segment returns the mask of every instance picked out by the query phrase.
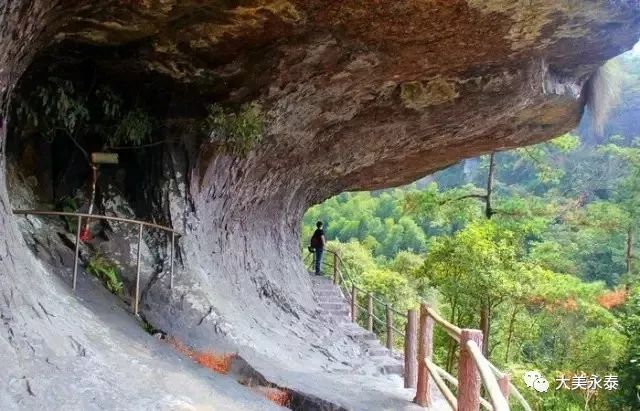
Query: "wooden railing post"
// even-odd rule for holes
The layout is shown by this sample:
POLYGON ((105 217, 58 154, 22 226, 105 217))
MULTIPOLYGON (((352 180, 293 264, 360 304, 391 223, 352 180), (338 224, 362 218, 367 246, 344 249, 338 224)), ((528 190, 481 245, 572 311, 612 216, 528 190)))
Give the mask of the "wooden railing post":
POLYGON ((423 407, 432 407, 432 402, 429 374, 426 364, 426 358, 432 358, 433 342, 433 330, 434 320, 429 316, 427 308, 430 307, 426 304, 421 304, 420 309, 418 344, 418 358, 417 356, 418 369, 416 389, 416 396, 414 402, 423 407))
POLYGON ((474 341, 482 351, 482 346, 483 336, 481 330, 463 329, 461 335, 459 345, 460 350, 459 353, 458 379, 459 386, 457 395, 458 397, 458 411, 478 411, 480 408, 480 403, 481 381, 478 369, 473 359, 466 346, 467 341, 474 341))
POLYGON ((503 374, 498 380, 498 384, 502 393, 504 397, 507 401, 507 403, 509 399, 509 395, 510 387, 509 389, 510 379, 510 375, 508 374, 503 374))
POLYGON ((334 261, 333 268, 333 284, 338 284, 338 276, 339 264, 339 260, 337 252, 333 254, 334 261))
POLYGON ((373 332, 373 297, 371 293, 368 293, 367 299, 367 303, 368 323, 368 330, 369 332, 373 332))
POLYGON ((357 319, 357 305, 356 307, 357 301, 357 290, 356 286, 352 283, 351 304, 351 321, 355 323, 357 319))
POLYGON ((392 355, 393 345, 393 321, 391 305, 386 303, 386 345, 389 351, 390 355, 392 355))
POLYGON ((405 330, 404 353, 405 366, 404 373, 404 388, 416 388, 417 370, 417 348, 416 344, 417 332, 417 317, 415 308, 407 311, 407 321, 405 330))

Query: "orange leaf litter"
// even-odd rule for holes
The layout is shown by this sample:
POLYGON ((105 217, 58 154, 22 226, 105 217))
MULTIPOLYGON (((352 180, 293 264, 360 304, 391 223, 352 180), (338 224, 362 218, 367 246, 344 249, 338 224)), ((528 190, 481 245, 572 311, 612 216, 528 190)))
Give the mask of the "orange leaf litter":
MULTIPOLYGON (((177 351, 190 358, 202 366, 217 373, 223 374, 227 374, 231 367, 231 363, 236 354, 230 353, 221 355, 217 355, 211 352, 199 352, 192 349, 174 337, 168 337, 167 342, 177 351)), ((290 403, 290 392, 277 388, 265 387, 249 387, 263 395, 272 402, 282 406, 288 406, 290 403)))
POLYGON ((261 394, 271 401, 279 405, 286 407, 290 406, 290 394, 288 391, 277 388, 269 387, 257 386, 259 387, 250 387, 255 391, 261 394))
POLYGON ((221 355, 218 355, 211 352, 199 352, 192 349, 174 337, 169 337, 166 341, 179 352, 187 356, 202 366, 217 373, 223 374, 227 374, 230 369, 232 361, 236 354, 229 353, 221 355))

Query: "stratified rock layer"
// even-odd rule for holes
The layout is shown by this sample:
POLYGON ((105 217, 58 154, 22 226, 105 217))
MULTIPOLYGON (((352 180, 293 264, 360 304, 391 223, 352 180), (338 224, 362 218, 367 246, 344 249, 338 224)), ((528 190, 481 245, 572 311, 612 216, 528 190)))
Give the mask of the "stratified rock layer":
MULTIPOLYGON (((640 6, 637 1, 486 1, 260 0, 244 2, 180 0, 94 1, 0 0, 0 104, 6 114, 12 91, 32 62, 47 61, 49 70, 90 60, 103 74, 131 85, 143 77, 158 82, 158 101, 166 103, 168 127, 181 144, 168 145, 152 157, 164 167, 149 170, 150 190, 161 191, 165 201, 154 210, 187 234, 180 242, 180 262, 175 289, 168 292, 166 276, 146 290, 141 311, 150 321, 193 344, 204 346, 215 340, 243 351, 265 376, 310 390, 315 388, 292 377, 303 361, 308 372, 326 368, 320 358, 339 364, 341 360, 357 361, 347 353, 352 345, 321 347, 328 339, 317 314, 308 279, 299 259, 299 222, 306 207, 344 190, 381 188, 406 183, 466 157, 550 138, 574 127, 583 113, 585 84, 601 63, 631 47, 639 36, 640 6), (260 103, 267 124, 264 139, 244 157, 235 157, 195 143, 194 137, 174 124, 201 115, 207 102, 236 103, 249 101, 260 103)), ((12 408, 23 402, 47 406, 47 398, 20 391, 22 375, 41 371, 55 342, 69 335, 98 351, 105 347, 91 341, 97 335, 95 319, 73 322, 62 307, 72 303, 63 286, 51 288, 51 273, 31 269, 36 263, 19 239, 2 177, 0 194, 0 311, 3 320, 0 357, 10 373, 0 374, 3 387, 12 387, 0 396, 1 408, 12 408), (56 321, 38 311, 38 306, 55 307, 56 321), (65 328, 47 324, 64 320, 65 328)), ((51 372, 63 383, 72 370, 54 367, 51 372)), ((63 359, 76 355, 73 344, 57 354, 63 359)), ((118 381, 109 380, 104 392, 118 391, 118 381)), ((91 366, 74 371, 90 380, 91 366)), ((104 373, 109 359, 95 363, 104 373)), ((8 125, 3 115, 3 142, 8 125)), ((80 385, 66 388, 79 393, 80 385)))

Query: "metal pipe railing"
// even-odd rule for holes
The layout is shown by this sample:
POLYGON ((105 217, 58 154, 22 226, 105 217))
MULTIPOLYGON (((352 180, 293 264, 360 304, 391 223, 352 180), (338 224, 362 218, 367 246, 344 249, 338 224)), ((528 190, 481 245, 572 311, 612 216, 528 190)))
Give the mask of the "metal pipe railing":
POLYGON ((157 229, 171 233, 170 258, 170 279, 169 288, 173 288, 175 244, 176 236, 180 237, 182 234, 174 229, 156 224, 143 221, 119 217, 83 213, 39 210, 13 210, 13 214, 20 215, 60 216, 77 217, 77 223, 74 256, 74 264, 72 282, 72 288, 75 292, 77 284, 77 278, 82 220, 86 218, 87 222, 91 219, 114 221, 130 224, 134 224, 138 226, 138 238, 136 268, 135 293, 133 304, 133 311, 135 315, 139 315, 140 281, 142 240, 143 228, 146 227, 157 229))
POLYGON ((13 214, 24 215, 34 215, 57 216, 69 216, 82 217, 91 219, 95 219, 115 221, 123 222, 133 224, 141 224, 147 227, 154 228, 169 232, 172 232, 179 236, 183 235, 182 233, 172 228, 156 224, 143 221, 119 217, 111 216, 90 214, 84 213, 68 212, 26 209, 13 210, 13 214))

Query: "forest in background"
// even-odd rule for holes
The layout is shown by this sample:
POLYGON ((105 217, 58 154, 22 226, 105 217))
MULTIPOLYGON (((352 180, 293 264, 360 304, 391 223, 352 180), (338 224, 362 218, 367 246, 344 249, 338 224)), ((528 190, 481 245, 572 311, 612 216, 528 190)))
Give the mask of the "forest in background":
MULTIPOLYGON (((324 221, 329 247, 342 255, 349 277, 365 289, 380 295, 402 311, 424 300, 432 302, 449 321, 462 327, 482 329, 486 334, 483 350, 496 366, 511 373, 514 382, 536 410, 636 410, 640 408, 640 263, 637 250, 640 221, 640 132, 636 125, 640 84, 640 53, 636 50, 615 61, 622 85, 622 101, 602 133, 595 132, 585 123, 574 132, 537 145, 466 160, 408 186, 374 192, 344 193, 308 210, 303 222, 303 240, 306 244, 317 221, 324 221), (619 383, 617 389, 587 389, 587 385, 571 386, 581 376, 616 376, 619 383), (539 369, 551 384, 548 393, 539 393, 525 386, 521 378, 524 372, 539 369), (568 388, 557 389, 561 375, 570 379, 568 388)), ((436 333, 435 362, 455 372, 456 348, 444 334, 436 333)))

